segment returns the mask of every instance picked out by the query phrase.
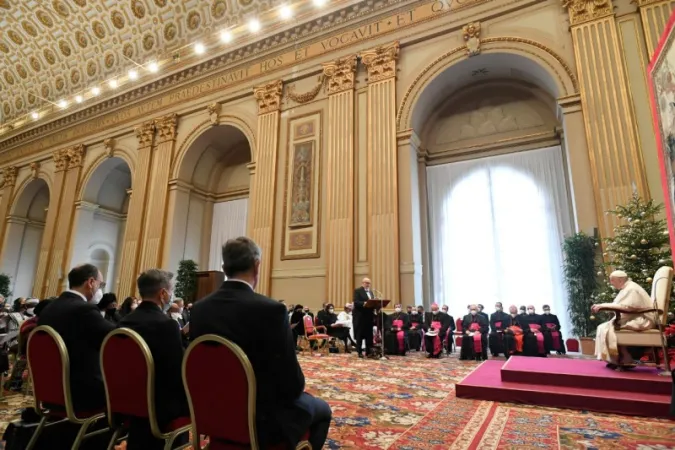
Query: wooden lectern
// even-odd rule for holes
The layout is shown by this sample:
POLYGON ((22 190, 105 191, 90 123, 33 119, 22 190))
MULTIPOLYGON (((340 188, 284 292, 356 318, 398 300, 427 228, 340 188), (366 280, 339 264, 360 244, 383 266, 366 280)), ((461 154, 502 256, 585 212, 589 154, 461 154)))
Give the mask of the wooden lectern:
POLYGON ((196 301, 205 297, 218 289, 224 281, 224 272, 218 271, 202 271, 196 273, 196 291, 194 301, 196 301))
POLYGON ((375 350, 380 352, 381 359, 389 359, 385 356, 384 351, 384 309, 390 302, 390 300, 384 299, 371 299, 366 302, 364 308, 376 310, 380 309, 380 315, 379 320, 376 320, 376 325, 379 324, 378 329, 381 338, 379 350, 377 345, 372 346, 375 350))

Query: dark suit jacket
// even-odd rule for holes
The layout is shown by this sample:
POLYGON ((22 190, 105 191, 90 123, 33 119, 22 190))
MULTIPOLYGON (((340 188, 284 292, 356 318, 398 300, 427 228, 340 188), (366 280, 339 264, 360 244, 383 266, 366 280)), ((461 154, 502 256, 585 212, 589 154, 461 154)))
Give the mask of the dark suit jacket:
POLYGON ((194 340, 205 334, 215 334, 226 338, 239 346, 245 353, 253 366, 257 385, 257 417, 259 437, 262 443, 260 448, 265 448, 264 442, 272 442, 283 437, 293 448, 311 424, 311 410, 299 400, 305 386, 305 378, 296 356, 295 346, 288 320, 288 312, 283 304, 255 292, 246 284, 236 281, 225 281, 219 289, 195 304, 191 312, 190 339, 194 340))
POLYGON ((74 293, 66 291, 61 296, 46 307, 41 313, 38 320, 38 326, 46 325, 52 327, 63 338, 69 354, 70 366, 71 389, 75 410, 92 410, 106 407, 105 393, 100 368, 99 355, 102 342, 108 333, 114 329, 115 325, 104 319, 97 306, 86 302, 83 298, 74 293))
MULTIPOLYGON (((179 417, 189 417, 189 411, 181 373, 183 353, 183 346, 181 334, 177 322, 163 313, 156 304, 144 300, 134 311, 123 318, 119 323, 119 327, 129 328, 135 331, 145 340, 152 354, 155 367, 155 404, 158 421, 162 426, 179 417)), ((142 380, 135 380, 135 382, 142 382, 142 380)))
POLYGON ((365 289, 362 286, 354 290, 353 302, 354 306, 353 311, 353 318, 354 330, 367 330, 368 328, 372 329, 374 322, 374 309, 365 308, 365 304, 369 299, 365 289))

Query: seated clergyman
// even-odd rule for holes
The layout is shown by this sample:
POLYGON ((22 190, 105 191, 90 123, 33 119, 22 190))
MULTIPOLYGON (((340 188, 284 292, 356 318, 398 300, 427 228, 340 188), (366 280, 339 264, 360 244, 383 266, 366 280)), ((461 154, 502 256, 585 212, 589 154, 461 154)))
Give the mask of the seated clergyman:
MULTIPOLYGON (((610 274, 610 284, 620 291, 612 303, 593 304, 591 311, 595 313, 602 309, 622 308, 633 309, 648 309, 652 307, 653 303, 649 295, 641 286, 630 280, 624 271, 617 270, 610 274)), ((618 346, 615 331, 615 322, 618 318, 614 317, 609 321, 598 326, 596 336, 596 345, 595 354, 598 359, 607 361, 610 368, 617 365, 620 352, 622 361, 633 361, 627 348, 618 346)), ((621 311, 619 322, 621 329, 640 331, 648 330, 654 327, 654 318, 652 313, 626 313, 621 311)))

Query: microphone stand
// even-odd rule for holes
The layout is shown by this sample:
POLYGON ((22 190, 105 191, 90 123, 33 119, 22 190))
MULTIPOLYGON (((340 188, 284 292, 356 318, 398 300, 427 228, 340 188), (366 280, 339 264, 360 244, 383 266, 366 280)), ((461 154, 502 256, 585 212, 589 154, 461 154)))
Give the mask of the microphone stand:
POLYGON ((384 330, 384 319, 383 304, 383 300, 381 292, 377 289, 377 296, 376 300, 380 300, 380 307, 381 323, 380 327, 381 337, 381 355, 380 360, 390 360, 385 354, 384 339, 385 341, 384 330))

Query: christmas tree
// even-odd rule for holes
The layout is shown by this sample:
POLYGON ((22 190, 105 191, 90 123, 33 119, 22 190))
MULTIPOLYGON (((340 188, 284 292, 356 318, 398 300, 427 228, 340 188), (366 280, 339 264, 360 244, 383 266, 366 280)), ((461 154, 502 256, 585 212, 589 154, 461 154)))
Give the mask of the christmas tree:
MULTIPOLYGON (((658 218, 664 205, 655 205, 653 200, 645 201, 635 193, 627 206, 619 206, 605 213, 614 216, 618 219, 620 224, 614 228, 615 236, 604 239, 603 268, 598 274, 604 276, 607 284, 605 289, 597 295, 598 302, 611 302, 616 295, 616 291, 609 285, 608 276, 612 270, 623 270, 635 282, 644 288, 646 292, 651 293, 652 278, 658 268, 665 265, 672 266, 673 264, 666 220, 658 218)), ((675 305, 671 300, 671 309, 675 305)))

